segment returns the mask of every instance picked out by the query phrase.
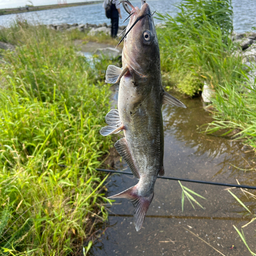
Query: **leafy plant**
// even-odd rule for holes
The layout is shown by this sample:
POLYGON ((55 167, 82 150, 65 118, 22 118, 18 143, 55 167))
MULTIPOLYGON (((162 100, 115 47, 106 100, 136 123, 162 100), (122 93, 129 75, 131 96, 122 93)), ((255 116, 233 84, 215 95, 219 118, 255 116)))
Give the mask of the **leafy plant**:
POLYGON ((233 15, 231 1, 203 0, 184 0, 177 7, 179 10, 176 17, 172 17, 167 14, 158 14, 158 18, 164 23, 158 30, 158 34, 161 56, 161 64, 163 73, 169 73, 169 76, 163 75, 164 78, 170 78, 180 92, 193 96, 201 91, 205 81, 213 88, 217 88, 226 81, 232 81, 238 78, 237 71, 241 69, 240 59, 232 54, 234 47, 230 38, 230 35, 233 29, 232 16, 233 15))
POLYGON ((194 209, 195 209, 193 202, 197 204, 199 206, 204 209, 204 207, 191 195, 194 195, 203 199, 205 199, 205 198, 197 193, 181 184, 181 183, 182 182, 178 181, 180 186, 182 190, 182 195, 181 199, 182 205, 182 211, 184 210, 184 206, 185 198, 186 197, 194 209))

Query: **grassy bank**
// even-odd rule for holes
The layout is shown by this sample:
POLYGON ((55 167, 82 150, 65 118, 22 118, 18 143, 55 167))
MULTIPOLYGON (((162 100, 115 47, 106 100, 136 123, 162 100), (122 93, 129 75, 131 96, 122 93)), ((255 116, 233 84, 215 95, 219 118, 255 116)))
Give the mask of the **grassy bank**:
POLYGON ((216 93, 213 99, 213 116, 216 121, 209 125, 208 132, 215 132, 219 130, 225 131, 225 135, 229 134, 244 139, 244 142, 256 149, 256 141, 255 124, 256 120, 255 111, 255 101, 256 95, 255 91, 248 82, 248 72, 251 69, 242 63, 242 59, 239 55, 234 53, 239 49, 230 38, 233 31, 232 8, 231 1, 202 0, 198 1, 192 0, 185 0, 178 6, 179 10, 177 17, 159 15, 159 17, 164 23, 164 27, 158 29, 159 40, 161 55, 161 62, 164 82, 167 86, 176 88, 180 92, 189 96, 199 95, 201 93, 204 83, 208 84, 216 93))
MULTIPOLYGON (((82 56, 78 56, 73 48, 63 35, 47 29, 42 26, 33 27, 24 22, 17 22, 11 29, 1 30, 0 41, 15 42, 17 48, 12 52, 1 52, 4 56, 0 63, 0 167, 0 255, 71 255, 80 251, 85 241, 91 240, 91 235, 95 230, 95 225, 106 220, 107 214, 103 205, 106 199, 102 190, 103 177, 94 171, 100 164, 100 160, 107 151, 110 145, 110 140, 99 135, 99 129, 104 123, 104 117, 109 108, 109 87, 100 81, 102 77, 102 70, 95 69, 82 56)), ((101 69, 105 69, 106 62, 102 62, 101 69)))
POLYGON ((231 1, 208 1, 202 0, 198 1, 192 0, 185 0, 178 6, 179 11, 176 17, 157 15, 166 25, 158 30, 161 55, 161 62, 162 70, 166 79, 171 81, 180 92, 188 95, 193 96, 201 92, 204 82, 206 82, 214 88, 227 81, 232 82, 238 78, 238 73, 242 66, 241 60, 232 54, 234 47, 229 36, 232 31, 233 25, 231 5, 231 1))
MULTIPOLYGON (((178 7, 178 13, 176 17, 172 17, 168 15, 157 15, 163 22, 163 26, 158 29, 158 34, 161 56, 161 61, 164 84, 168 87, 172 87, 185 94, 192 97, 200 94, 205 82, 215 91, 215 95, 212 100, 212 112, 214 120, 208 127, 206 132, 230 136, 230 139, 241 139, 256 152, 256 90, 249 82, 248 75, 250 68, 242 63, 242 59, 235 53, 238 48, 231 40, 231 34, 233 29, 232 8, 231 1, 219 0, 183 0, 178 7)), ((250 249, 250 245, 246 245, 246 240, 242 232, 237 229, 238 233, 252 255, 256 255, 250 249)), ((252 220, 255 220, 255 214, 251 212, 252 220)), ((255 196, 251 194, 251 200, 255 200, 255 196)))

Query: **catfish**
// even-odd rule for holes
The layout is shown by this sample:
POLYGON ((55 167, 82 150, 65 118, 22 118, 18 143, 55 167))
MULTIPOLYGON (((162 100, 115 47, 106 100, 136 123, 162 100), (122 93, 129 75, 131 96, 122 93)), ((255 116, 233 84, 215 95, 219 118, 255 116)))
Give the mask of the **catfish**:
POLYGON ((120 193, 109 197, 110 199, 123 198, 129 199, 132 202, 135 209, 134 216, 134 223, 136 231, 140 230, 143 224, 146 213, 154 197, 154 186, 158 175, 164 175, 163 159, 164 151, 164 142, 163 121, 161 108, 163 104, 169 104, 184 108, 187 108, 182 102, 165 92, 162 86, 160 64, 160 56, 157 36, 151 11, 149 5, 143 0, 141 8, 135 7, 128 1, 123 1, 131 7, 129 23, 126 29, 126 33, 122 39, 124 43, 122 54, 122 69, 113 65, 108 66, 106 73, 106 83, 119 84, 118 103, 118 109, 113 109, 106 115, 105 119, 108 126, 102 128, 100 133, 105 136, 123 131, 124 137, 119 140, 115 143, 115 147, 118 152, 127 163, 135 177, 139 180, 136 185, 120 193))

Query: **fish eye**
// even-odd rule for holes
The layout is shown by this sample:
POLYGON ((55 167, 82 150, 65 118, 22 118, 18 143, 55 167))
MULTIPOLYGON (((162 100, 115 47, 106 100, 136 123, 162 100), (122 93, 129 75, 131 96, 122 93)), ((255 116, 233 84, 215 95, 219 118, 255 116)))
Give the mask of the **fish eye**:
POLYGON ((145 43, 150 43, 152 39, 152 33, 149 31, 147 30, 143 32, 143 38, 145 43))

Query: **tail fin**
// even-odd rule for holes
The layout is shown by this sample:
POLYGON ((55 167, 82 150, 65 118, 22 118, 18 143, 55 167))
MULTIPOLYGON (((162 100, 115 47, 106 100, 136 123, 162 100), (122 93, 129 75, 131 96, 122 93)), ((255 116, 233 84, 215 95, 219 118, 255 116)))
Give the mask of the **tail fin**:
POLYGON ((152 201, 154 194, 154 193, 147 197, 142 197, 138 195, 137 186, 136 184, 135 186, 128 189, 118 194, 109 197, 110 199, 119 198, 124 198, 128 199, 132 202, 135 209, 134 214, 134 223, 136 231, 138 231, 140 230, 142 226, 144 221, 145 215, 152 201))

